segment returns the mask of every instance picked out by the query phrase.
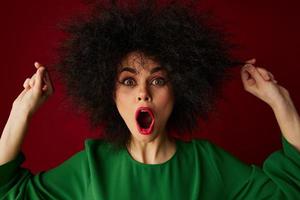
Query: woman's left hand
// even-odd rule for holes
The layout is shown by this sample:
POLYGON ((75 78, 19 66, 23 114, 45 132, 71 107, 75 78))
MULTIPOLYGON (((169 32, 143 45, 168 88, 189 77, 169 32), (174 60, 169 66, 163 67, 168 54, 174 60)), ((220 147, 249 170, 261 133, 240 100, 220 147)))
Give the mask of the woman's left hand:
POLYGON ((244 89, 257 97, 265 102, 273 108, 278 105, 287 103, 288 104, 289 104, 291 100, 289 94, 289 92, 285 88, 278 84, 273 75, 273 74, 264 68, 259 67, 255 67, 254 65, 256 61, 255 59, 251 59, 251 60, 246 61, 245 65, 242 67, 241 72, 241 78, 243 83, 244 89))
POLYGON ((286 139, 291 144, 300 152, 300 118, 298 113, 290 97, 289 93, 284 87, 280 86, 273 76, 270 72, 263 68, 253 66, 255 63, 255 59, 253 59, 246 61, 246 64, 242 67, 241 72, 242 81, 244 86, 244 89, 270 105, 273 110, 281 131, 281 132, 286 139))

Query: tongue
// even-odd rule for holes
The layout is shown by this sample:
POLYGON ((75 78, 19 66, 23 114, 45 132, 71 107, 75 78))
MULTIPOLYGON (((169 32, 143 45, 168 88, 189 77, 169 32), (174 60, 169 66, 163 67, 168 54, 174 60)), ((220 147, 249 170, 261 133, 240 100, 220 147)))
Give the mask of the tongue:
POLYGON ((139 114, 138 120, 140 127, 145 129, 149 128, 152 121, 152 119, 150 115, 148 114, 150 113, 144 112, 143 112, 139 114))

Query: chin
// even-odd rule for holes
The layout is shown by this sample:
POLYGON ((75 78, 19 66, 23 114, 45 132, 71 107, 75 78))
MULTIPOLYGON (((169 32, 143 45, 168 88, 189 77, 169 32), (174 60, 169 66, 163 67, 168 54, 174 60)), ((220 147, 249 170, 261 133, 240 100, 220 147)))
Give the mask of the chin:
POLYGON ((153 141, 154 139, 158 137, 158 135, 159 135, 157 130, 153 130, 153 132, 152 133, 148 135, 144 135, 142 134, 137 130, 136 130, 132 133, 131 131, 131 140, 132 138, 136 141, 146 143, 153 141))

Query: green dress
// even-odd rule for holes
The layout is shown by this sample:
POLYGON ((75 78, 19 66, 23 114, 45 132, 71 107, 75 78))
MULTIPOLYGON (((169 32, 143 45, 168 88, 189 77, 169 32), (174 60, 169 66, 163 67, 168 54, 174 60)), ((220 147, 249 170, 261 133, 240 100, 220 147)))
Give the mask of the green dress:
POLYGON ((171 159, 161 164, 143 164, 133 159, 125 148, 115 152, 109 144, 101 140, 86 140, 84 150, 77 153, 54 169, 34 175, 26 169, 19 167, 24 160, 24 156, 21 152, 13 161, 0 166, 0 199, 16 200, 27 199, 25 200, 47 199, 54 200, 58 199, 65 200, 155 200, 194 200, 199 199, 203 200, 238 199, 244 200, 248 199, 255 200, 262 199, 283 200, 287 199, 300 200, 300 153, 282 136, 283 149, 272 153, 265 161, 262 169, 254 165, 247 165, 220 148, 206 140, 195 139, 189 142, 179 140, 175 141, 177 146, 176 152, 171 159))

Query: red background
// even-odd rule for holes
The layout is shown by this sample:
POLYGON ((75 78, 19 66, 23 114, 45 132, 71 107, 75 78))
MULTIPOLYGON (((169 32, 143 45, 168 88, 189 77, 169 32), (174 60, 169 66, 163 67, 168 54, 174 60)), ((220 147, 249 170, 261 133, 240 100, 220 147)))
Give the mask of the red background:
MULTIPOLYGON (((267 0, 263 1, 255 0, 204 0, 203 3, 215 13, 221 24, 225 24, 226 28, 234 34, 234 41, 242 46, 238 54, 243 59, 256 58, 259 66, 266 68, 273 73, 277 81, 289 91, 296 107, 300 107, 300 96, 298 92, 299 81, 299 48, 300 44, 299 11, 300 4, 298 0, 278 1, 267 0)), ((1 92, 0 103, 0 125, 3 130, 13 101, 23 89, 23 81, 35 72, 34 61, 38 61, 45 65, 53 60, 55 53, 54 49, 62 35, 56 26, 58 22, 85 9, 80 0, 67 0, 63 1, 55 0, 42 1, 34 0, 22 1, 13 0, 1 2, 0 11, 1 33, 0 31, 1 46, 0 50, 1 62, 0 70, 1 74, 0 85, 1 92)), ((270 153, 281 148, 280 130, 275 117, 270 107, 265 103, 243 89, 239 69, 233 71, 235 78, 224 87, 225 100, 221 100, 218 104, 218 113, 212 114, 209 123, 200 125, 204 127, 204 131, 198 133, 197 137, 206 138, 214 142, 245 162, 261 165, 270 153)), ((31 121, 27 136, 24 142, 23 149, 27 159, 24 164, 34 172, 51 168, 59 164, 76 152, 83 148, 84 138, 93 137, 98 133, 89 131, 87 119, 83 116, 77 116, 65 105, 64 94, 59 83, 54 79, 56 92, 40 109, 31 121)))

